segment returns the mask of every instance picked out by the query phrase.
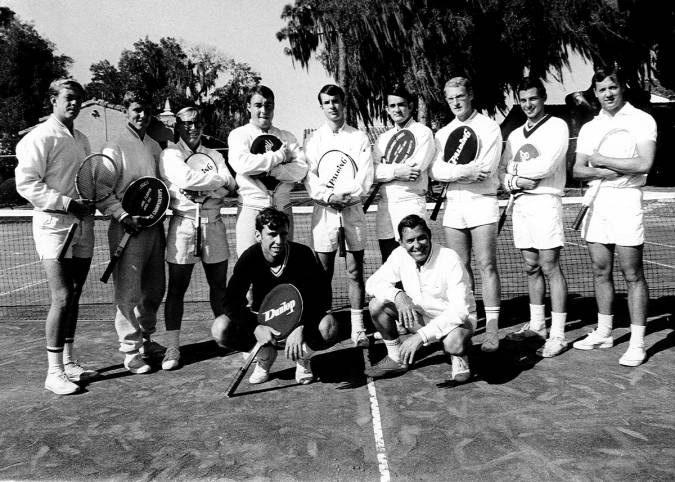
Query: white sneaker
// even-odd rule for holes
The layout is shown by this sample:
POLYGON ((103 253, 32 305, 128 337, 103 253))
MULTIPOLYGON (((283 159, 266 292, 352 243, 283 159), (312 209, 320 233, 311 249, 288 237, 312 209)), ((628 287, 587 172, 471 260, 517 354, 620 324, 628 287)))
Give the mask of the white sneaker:
POLYGON ((357 347, 366 348, 368 347, 370 343, 365 331, 356 331, 351 333, 351 339, 357 347))
POLYGON ((584 338, 575 342, 571 345, 576 349, 585 350, 590 350, 598 348, 611 348, 613 345, 613 338, 611 335, 606 337, 599 336, 596 329, 591 332, 584 338))
POLYGON ((467 381, 470 377, 471 373, 470 372, 468 358, 467 356, 459 356, 451 355, 452 369, 451 375, 451 379, 459 383, 463 383, 467 381))
POLYGON ((530 328, 530 322, 527 322, 518 330, 514 332, 507 334, 505 338, 510 341, 524 341, 530 339, 545 339, 547 335, 545 326, 540 329, 534 330, 530 328))
POLYGON ((539 348, 536 353, 540 356, 544 358, 549 358, 554 357, 564 352, 568 347, 568 343, 564 337, 549 337, 546 341, 543 347, 539 348))
POLYGON ((82 381, 84 382, 98 377, 100 375, 96 370, 86 369, 80 365, 78 361, 73 361, 64 365, 64 371, 69 380, 73 382, 77 382, 82 381))
POLYGON ((298 383, 303 384, 308 384, 314 381, 314 375, 311 369, 310 358, 299 358, 296 363, 296 367, 295 378, 298 383))
POLYGON ((277 356, 277 352, 275 348, 265 344, 258 352, 256 359, 256 365, 249 379, 249 384, 258 384, 263 383, 269 380, 269 371, 277 356))
POLYGON ((644 346, 629 346, 626 352, 622 356, 619 361, 621 365, 630 367, 634 367, 638 366, 643 363, 646 356, 646 352, 644 346))
POLYGON ((179 367, 180 363, 181 354, 179 348, 170 346, 172 347, 168 347, 163 358, 161 366, 163 370, 173 370, 179 367))
POLYGON ((151 371, 151 367, 144 361, 140 353, 137 353, 131 357, 126 356, 124 361, 124 365, 126 369, 132 373, 137 374, 143 374, 147 373, 151 371))
POLYGON ((64 371, 57 371, 59 372, 48 373, 45 382, 45 388, 59 395, 66 395, 75 393, 79 391, 80 387, 69 379, 64 371))

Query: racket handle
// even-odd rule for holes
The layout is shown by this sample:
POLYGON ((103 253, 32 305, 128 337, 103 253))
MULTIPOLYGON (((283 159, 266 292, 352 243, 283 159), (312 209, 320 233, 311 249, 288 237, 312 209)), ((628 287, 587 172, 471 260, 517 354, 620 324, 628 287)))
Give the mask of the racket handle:
POLYGON ((587 205, 583 205, 581 209, 577 215, 573 223, 572 227, 573 229, 578 231, 580 228, 584 218, 589 208, 589 206, 587 205))
POLYGON ((374 200, 375 197, 381 185, 381 183, 377 183, 363 205, 363 212, 366 213, 368 209, 374 200))
POLYGON ((243 365, 239 368, 234 377, 230 383, 226 391, 227 398, 231 398, 233 396, 235 391, 241 382, 246 372, 252 363, 259 351, 262 346, 259 342, 257 342, 243 365))
POLYGON ((114 268, 119 260, 128 241, 131 235, 127 230, 123 236, 115 251, 111 257, 106 269, 100 279, 100 282, 107 283, 112 273, 114 268))
POLYGON ((506 220, 513 205, 515 199, 513 194, 511 194, 509 198, 508 202, 500 216, 499 220, 498 225, 497 235, 499 235, 501 232, 506 220))
POLYGON ((430 217, 431 220, 434 221, 436 220, 443 202, 444 201, 447 188, 448 184, 446 183, 437 198, 436 201, 434 208, 430 217))
POLYGON ((63 245, 59 254, 57 260, 60 264, 64 260, 67 252, 74 237, 74 235, 78 226, 78 222, 72 224, 69 230, 63 245))
POLYGON ((194 239, 194 250, 193 255, 197 257, 201 257, 201 221, 200 206, 201 205, 197 204, 195 213, 196 215, 196 223, 194 239))

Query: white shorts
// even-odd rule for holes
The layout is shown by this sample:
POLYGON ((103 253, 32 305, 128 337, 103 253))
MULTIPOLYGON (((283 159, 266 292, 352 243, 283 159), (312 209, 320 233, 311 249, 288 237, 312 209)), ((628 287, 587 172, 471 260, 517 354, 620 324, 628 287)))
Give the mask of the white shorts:
POLYGON ((76 222, 78 223, 74 236, 64 257, 90 258, 93 256, 94 242, 94 216, 87 216, 84 220, 79 220, 70 214, 50 213, 39 211, 35 211, 32 222, 33 236, 38 254, 41 259, 54 259, 58 258, 72 224, 76 222))
POLYGON ((398 228, 399 222, 405 217, 412 214, 416 214, 424 219, 428 222, 426 206, 426 201, 424 197, 414 199, 410 199, 398 201, 388 201, 380 199, 376 215, 376 231, 378 239, 399 239, 398 228))
POLYGON ((582 228, 582 236, 586 241, 604 244, 616 244, 622 246, 638 246, 644 244, 644 234, 642 200, 642 191, 638 188, 624 188, 602 187, 593 203, 585 216, 582 228))
MULTIPOLYGON (((313 247, 315 251, 324 253, 336 251, 338 248, 338 229, 340 225, 339 214, 337 210, 329 206, 315 205, 312 214, 312 231, 313 247)), ((347 251, 362 251, 365 247, 366 225, 365 215, 363 212, 362 204, 359 203, 354 205, 346 207, 342 210, 342 221, 345 232, 345 242, 347 251)))
POLYGON ((564 246, 564 233, 562 219, 562 202, 559 196, 551 194, 522 194, 516 198, 513 208, 512 218, 513 222, 513 235, 515 247, 519 249, 551 249, 564 246))
POLYGON ((193 218, 174 213, 170 220, 167 237, 166 262, 178 264, 194 264, 200 261, 209 264, 218 263, 229 259, 229 248, 225 223, 224 219, 218 210, 201 210, 202 224, 201 222, 202 235, 201 242, 202 254, 201 258, 194 256, 196 223, 193 218))
POLYGON ((494 223, 498 221, 499 217, 499 208, 496 195, 477 194, 466 190, 447 191, 445 209, 442 226, 458 229, 472 228, 478 226, 494 223))

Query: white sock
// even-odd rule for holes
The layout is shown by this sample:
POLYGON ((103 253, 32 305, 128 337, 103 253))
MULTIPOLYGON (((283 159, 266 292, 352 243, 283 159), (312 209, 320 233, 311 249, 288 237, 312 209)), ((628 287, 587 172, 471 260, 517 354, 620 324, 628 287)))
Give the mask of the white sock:
POLYGON ((365 331, 363 321, 363 309, 350 309, 351 328, 351 332, 353 333, 361 331, 365 331))
POLYGON ((486 334, 489 333, 498 333, 498 320, 500 312, 500 307, 498 306, 494 307, 490 307, 486 306, 485 308, 486 322, 486 326, 485 330, 486 334))
POLYGON ((545 328, 545 305, 536 305, 530 304, 530 329, 534 331, 539 331, 545 328))
POLYGON ((134 350, 134 351, 125 353, 125 358, 124 363, 126 363, 130 362, 133 358, 139 354, 139 352, 138 350, 134 350))
POLYGON ((567 313, 552 312, 551 315, 552 320, 551 323, 551 327, 549 337, 554 338, 552 337, 564 338, 565 334, 565 326, 567 313))
POLYGON ((607 337, 611 335, 612 330, 613 326, 613 315, 610 315, 598 313, 598 325, 596 330, 598 335, 603 337, 607 337))
POLYGON ((398 337, 393 340, 383 340, 385 344, 387 351, 389 357, 396 362, 400 364, 400 351, 401 341, 398 337))
POLYGON ((48 373, 58 373, 64 371, 63 358, 63 347, 51 347, 47 346, 48 366, 48 373))
POLYGON ((66 339, 65 341, 63 353, 63 365, 70 363, 74 361, 74 339, 66 339))
POLYGON ((170 347, 179 348, 180 344, 180 330, 166 330, 166 335, 167 347, 170 347))
POLYGON ((631 334, 629 343, 629 347, 644 347, 644 338, 646 327, 645 325, 630 324, 631 334))

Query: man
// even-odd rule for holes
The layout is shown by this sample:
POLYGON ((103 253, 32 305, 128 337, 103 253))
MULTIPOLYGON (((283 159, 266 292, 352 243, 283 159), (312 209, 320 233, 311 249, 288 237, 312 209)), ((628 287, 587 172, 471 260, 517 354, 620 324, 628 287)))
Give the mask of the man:
POLYGON ((372 183, 373 171, 370 143, 366 134, 346 124, 345 109, 345 93, 339 86, 328 84, 321 89, 318 95, 319 103, 327 122, 312 133, 306 143, 305 150, 309 166, 305 184, 309 196, 315 202, 312 218, 312 228, 313 246, 329 278, 332 279, 336 253, 338 246, 338 232, 341 211, 345 234, 347 272, 348 276, 348 294, 350 302, 351 338, 356 345, 363 347, 369 344, 363 323, 363 306, 365 297, 363 275, 363 266, 366 230, 365 225, 365 216, 362 209, 361 196, 366 193, 372 183), (339 193, 328 187, 329 179, 319 178, 318 168, 321 157, 330 150, 339 150, 349 155, 356 163, 357 173, 349 191, 339 193))
POLYGON ((568 347, 564 332, 566 316, 567 285, 559 263, 560 250, 564 244, 564 234, 562 220, 562 203, 566 174, 566 156, 569 134, 566 122, 545 112, 546 91, 540 79, 526 76, 518 87, 519 104, 528 119, 523 126, 512 131, 508 138, 502 158, 504 188, 515 196, 513 208, 513 233, 515 246, 520 249, 526 266, 530 301, 530 320, 517 331, 506 336, 509 340, 520 341, 532 338, 546 339, 545 312, 544 300, 546 287, 545 278, 549 282, 552 312, 550 336, 537 353, 543 357, 553 357, 563 352, 568 347))
POLYGON ((75 382, 86 381, 98 375, 95 371, 83 368, 75 359, 73 346, 78 314, 79 300, 90 266, 94 242, 94 221, 91 207, 76 201, 79 197, 75 189, 74 179, 80 164, 90 152, 90 145, 86 136, 74 128, 74 120, 79 114, 84 94, 83 86, 71 79, 58 79, 51 83, 48 91, 53 113, 49 119, 28 133, 17 145, 16 152, 18 163, 15 172, 17 192, 31 203, 35 210, 33 221, 33 235, 37 251, 45 271, 51 297, 51 303, 45 324, 48 364, 45 388, 57 394, 63 395, 77 392, 79 387, 75 382), (71 225, 76 222, 78 226, 72 241, 63 261, 59 262, 58 257, 64 244, 71 225))
POLYGON ((465 382, 471 376, 466 352, 477 323, 474 300, 469 277, 460 258, 453 250, 431 242, 431 231, 423 218, 414 214, 403 218, 398 225, 400 247, 394 250, 388 259, 367 281, 366 291, 373 296, 369 306, 371 317, 387 348, 387 356, 365 373, 371 377, 393 376, 405 372, 414 360, 415 353, 423 345, 441 340, 445 352, 450 355, 452 364, 452 379, 458 382, 465 382), (396 326, 397 319, 402 321, 405 327, 415 333, 401 343, 396 326), (396 283, 402 283, 403 289, 396 288, 396 283))
POLYGON ((449 182, 443 219, 447 244, 458 253, 474 283, 471 261, 471 250, 475 247, 475 258, 481 274, 483 300, 486 317, 485 337, 482 346, 483 351, 492 352, 499 347, 498 322, 500 307, 500 279, 497 271, 496 256, 497 223, 500 214, 496 194, 499 183, 498 168, 501 152, 502 137, 498 124, 473 108, 473 91, 471 81, 464 77, 453 77, 444 86, 445 98, 455 118, 436 133, 437 155, 429 171, 432 178, 442 182, 449 182), (477 159, 465 165, 444 162, 444 150, 446 142, 451 132, 463 126, 468 126, 475 132, 479 140, 480 147, 477 159))
POLYGON ((303 299, 304 310, 300 325, 287 338, 285 344, 286 357, 296 362, 296 382, 306 384, 314 380, 310 362, 310 357, 313 351, 327 348, 335 342, 337 337, 337 322, 330 312, 331 302, 331 290, 330 283, 313 251, 307 246, 289 241, 289 220, 286 214, 273 208, 265 208, 256 216, 255 229, 256 244, 248 248, 238 260, 228 284, 224 314, 215 319, 212 329, 212 335, 219 345, 242 351, 249 351, 258 342, 264 345, 258 353, 256 365, 249 379, 252 384, 263 383, 269 379, 269 370, 277 356, 274 335, 280 334, 270 327, 258 324, 255 314, 250 311, 257 312, 265 296, 276 286, 283 283, 293 284, 299 291, 303 299), (252 299, 249 311, 247 295, 250 288, 252 299))
POLYGON ((102 212, 111 217, 108 233, 110 252, 114 251, 126 230, 135 234, 129 240, 125 249, 113 272, 114 294, 116 308, 115 325, 120 344, 120 351, 125 354, 124 367, 132 373, 148 373, 151 369, 144 359, 164 354, 164 348, 149 338, 155 331, 158 310, 165 291, 164 250, 164 226, 160 223, 148 228, 143 228, 143 219, 139 216, 132 216, 124 210, 121 202, 128 187, 133 181, 145 176, 158 177, 158 165, 162 147, 146 133, 152 115, 148 101, 135 92, 127 92, 123 99, 127 123, 126 127, 116 139, 103 145, 102 153, 108 155, 114 162, 117 175, 112 196, 97 204, 102 212))
POLYGON ((180 331, 184 308, 184 297, 189 285, 195 263, 201 261, 209 287, 209 300, 215 318, 223 314, 229 251, 225 221, 220 212, 224 198, 238 186, 229 171, 223 157, 218 151, 206 147, 201 144, 203 124, 200 112, 194 107, 187 107, 178 111, 175 129, 178 136, 177 142, 168 146, 160 156, 160 176, 167 182, 171 196, 171 206, 173 214, 168 228, 166 258, 169 269, 169 281, 165 307, 165 319, 167 334, 167 351, 162 363, 162 369, 169 370, 177 368, 180 364, 180 331), (217 170, 204 172, 188 167, 186 161, 193 152, 207 154, 215 163, 217 170), (201 219, 201 256, 195 255, 195 238, 197 203, 200 203, 199 215, 201 219))
POLYGON ((598 327, 585 338, 574 343, 572 347, 583 350, 612 347, 614 286, 612 273, 615 251, 619 256, 619 264, 628 288, 628 304, 631 323, 631 334, 628 349, 618 362, 625 366, 639 366, 645 358, 644 338, 648 299, 648 288, 643 271, 644 226, 642 220, 642 189, 654 159, 657 132, 655 120, 648 114, 634 107, 625 99, 626 85, 618 68, 600 67, 594 74, 592 81, 596 96, 601 104, 601 110, 597 116, 581 128, 577 144, 577 154, 573 172, 575 178, 602 183, 597 196, 585 218, 582 233, 587 243, 593 266, 596 299, 598 307, 598 327), (598 148, 604 136, 614 129, 628 130, 636 145, 628 152, 612 157, 601 154, 598 148))
POLYGON ((239 209, 236 225, 236 249, 239 257, 249 246, 255 244, 254 227, 256 215, 264 208, 272 206, 285 212, 290 219, 289 234, 293 238, 293 221, 290 196, 294 183, 299 182, 305 177, 307 166, 303 152, 295 137, 290 132, 279 129, 272 125, 275 106, 275 99, 272 90, 265 86, 260 85, 251 90, 248 97, 247 108, 250 114, 249 124, 234 129, 228 136, 228 158, 231 166, 237 173, 237 181, 239 185, 239 209), (261 154, 251 153, 251 145, 256 138, 264 134, 273 135, 282 141, 282 147, 275 151, 271 150, 261 154), (268 174, 281 182, 272 197, 259 177, 263 174, 268 174))

